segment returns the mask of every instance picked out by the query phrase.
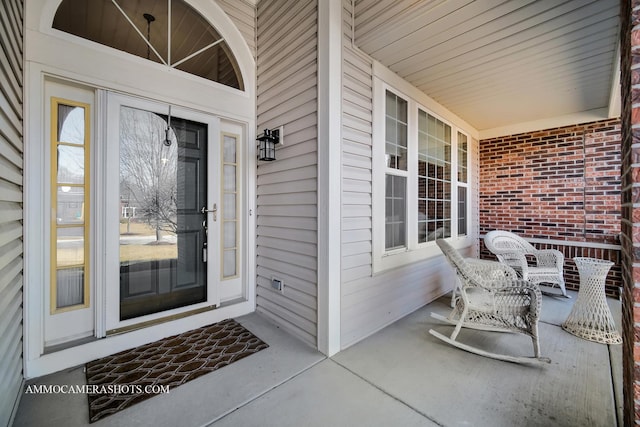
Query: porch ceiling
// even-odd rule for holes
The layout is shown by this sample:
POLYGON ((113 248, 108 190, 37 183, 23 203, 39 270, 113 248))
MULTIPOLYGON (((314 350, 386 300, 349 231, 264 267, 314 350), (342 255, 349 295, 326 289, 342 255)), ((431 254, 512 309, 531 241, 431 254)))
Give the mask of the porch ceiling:
POLYGON ((416 1, 356 0, 354 14, 354 41, 355 45, 473 126, 483 135, 503 133, 527 123, 543 123, 565 117, 568 123, 618 116, 619 112, 619 87, 618 76, 619 0, 426 0, 416 1))

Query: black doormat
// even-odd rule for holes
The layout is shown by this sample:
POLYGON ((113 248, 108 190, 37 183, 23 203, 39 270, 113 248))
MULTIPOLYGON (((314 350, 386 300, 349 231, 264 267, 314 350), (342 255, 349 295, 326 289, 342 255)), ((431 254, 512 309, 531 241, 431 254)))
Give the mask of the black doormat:
POLYGON ((190 331, 90 362, 86 364, 86 379, 89 391, 88 397, 90 422, 94 422, 101 418, 119 411, 139 402, 183 384, 234 362, 269 346, 234 320, 229 319, 221 322, 190 331))

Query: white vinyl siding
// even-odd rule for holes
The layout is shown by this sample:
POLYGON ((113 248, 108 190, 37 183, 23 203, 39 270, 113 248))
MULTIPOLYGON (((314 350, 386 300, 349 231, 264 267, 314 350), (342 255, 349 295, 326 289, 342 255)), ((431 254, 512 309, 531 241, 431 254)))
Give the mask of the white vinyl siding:
POLYGON ((344 23, 342 127, 343 162, 342 167, 342 276, 341 299, 341 347, 345 348, 429 302, 445 291, 439 286, 427 286, 430 277, 442 273, 440 259, 399 268, 382 274, 372 275, 372 184, 373 80, 372 61, 352 47, 349 37, 351 33, 351 0, 344 0, 344 23))
POLYGON ((275 2, 259 2, 257 10, 257 76, 257 130, 260 134, 263 129, 284 126, 284 145, 276 147, 276 160, 271 162, 259 162, 257 170, 257 287, 256 310, 299 338, 315 347, 317 343, 317 18, 317 4, 315 0, 300 1, 287 0, 275 2), (279 291, 270 286, 273 276, 283 281, 283 290, 279 291))
POLYGON ((22 40, 23 28, 23 2, 19 0, 5 0, 0 6, 0 43, 2 50, 0 57, 0 356, 0 425, 8 425, 16 402, 21 391, 23 375, 22 371, 23 275, 23 231, 22 227, 23 211, 23 88, 23 44, 22 40))
MULTIPOLYGON (((351 48, 350 38, 345 35, 343 53, 342 148, 342 275, 342 295, 344 295, 345 284, 358 279, 371 277, 372 229, 371 167, 372 163, 372 62, 351 48)), ((351 33, 351 0, 345 0, 343 26, 347 35, 351 33)), ((344 309, 340 319, 344 326, 344 309)))
MULTIPOLYGON (((453 287, 454 277, 446 262, 437 249, 427 252, 417 261, 379 272, 373 272, 373 233, 379 233, 383 230, 374 229, 372 195, 373 191, 373 133, 374 61, 352 45, 350 37, 352 33, 352 0, 343 0, 342 147, 342 205, 341 326, 341 349, 346 348, 437 298, 453 287)), ((477 230, 477 196, 470 196, 471 210, 470 230, 477 230)), ((477 164, 477 142, 469 140, 469 164, 477 164)), ((470 166, 470 185, 477 193, 477 168, 470 166)), ((473 255, 476 248, 472 246, 461 249, 466 255, 473 255)))
POLYGON ((245 0, 216 0, 217 4, 221 7, 238 29, 247 43, 251 51, 254 58, 256 54, 255 20, 256 12, 255 6, 245 0))

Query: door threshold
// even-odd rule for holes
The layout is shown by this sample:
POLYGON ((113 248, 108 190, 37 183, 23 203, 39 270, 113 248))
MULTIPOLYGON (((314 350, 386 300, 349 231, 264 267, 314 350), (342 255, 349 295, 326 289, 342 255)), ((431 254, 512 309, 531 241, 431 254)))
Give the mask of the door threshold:
POLYGON ((147 321, 138 323, 120 328, 116 328, 106 331, 106 336, 111 336, 133 331, 155 325, 183 318, 198 314, 216 309, 217 307, 215 304, 210 306, 204 307, 180 313, 147 321))
POLYGON ((43 351, 43 355, 49 354, 70 348, 98 340, 94 335, 85 337, 69 341, 64 343, 47 346, 44 347, 43 351))

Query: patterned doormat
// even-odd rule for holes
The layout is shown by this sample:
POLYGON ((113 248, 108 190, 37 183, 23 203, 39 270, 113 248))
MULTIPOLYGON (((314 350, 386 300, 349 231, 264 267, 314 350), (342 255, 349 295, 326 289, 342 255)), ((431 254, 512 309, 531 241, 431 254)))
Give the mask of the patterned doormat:
POLYGON ((94 422, 101 418, 119 411, 134 404, 166 391, 167 385, 170 390, 189 381, 216 370, 268 347, 269 346, 234 320, 229 319, 224 321, 118 353, 86 364, 86 376, 89 392, 88 396, 90 422, 94 422))

